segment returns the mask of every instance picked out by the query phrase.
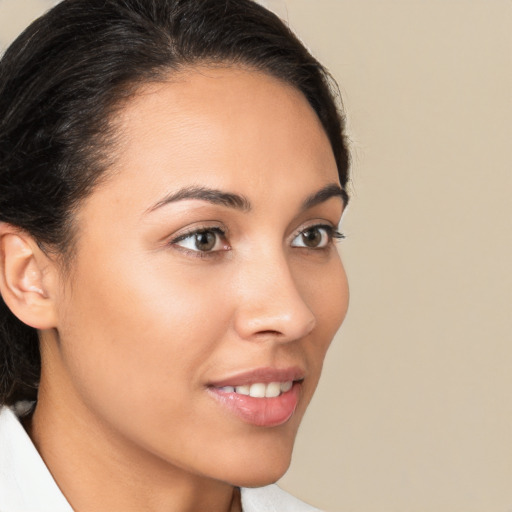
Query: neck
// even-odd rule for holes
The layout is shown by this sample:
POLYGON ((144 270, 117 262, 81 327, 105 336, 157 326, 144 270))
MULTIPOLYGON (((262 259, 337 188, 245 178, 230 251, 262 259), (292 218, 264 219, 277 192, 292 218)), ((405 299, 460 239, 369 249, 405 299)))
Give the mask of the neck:
POLYGON ((211 512, 233 512, 241 510, 239 490, 228 484, 190 473, 185 469, 176 467, 167 461, 138 447, 96 420, 79 401, 59 400, 46 388, 42 378, 38 402, 33 415, 26 425, 27 431, 67 500, 75 511, 104 510, 111 512, 160 512, 191 512, 199 510, 207 510, 211 512))

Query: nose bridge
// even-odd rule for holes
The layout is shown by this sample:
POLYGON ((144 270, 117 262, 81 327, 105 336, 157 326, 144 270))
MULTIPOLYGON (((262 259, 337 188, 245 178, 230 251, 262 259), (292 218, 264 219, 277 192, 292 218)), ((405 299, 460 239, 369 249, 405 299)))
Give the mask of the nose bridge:
POLYGON ((239 288, 239 301, 236 313, 235 328, 241 337, 247 339, 259 339, 265 336, 270 336, 281 341, 292 341, 303 337, 310 333, 316 324, 316 319, 297 284, 288 260, 282 249, 259 251, 257 255, 245 261, 240 269, 239 288))

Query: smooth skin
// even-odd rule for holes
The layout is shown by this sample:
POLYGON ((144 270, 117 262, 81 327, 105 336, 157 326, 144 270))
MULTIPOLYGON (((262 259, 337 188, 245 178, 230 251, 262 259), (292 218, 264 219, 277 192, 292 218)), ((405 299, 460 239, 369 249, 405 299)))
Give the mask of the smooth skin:
POLYGON ((2 271, 1 284, 4 299, 19 318, 41 331, 42 375, 38 403, 28 431, 57 482, 75 511, 226 511, 240 508, 233 486, 260 486, 276 481, 288 468, 297 429, 318 382, 326 352, 348 309, 348 284, 332 235, 340 220, 345 205, 336 193, 305 209, 304 201, 327 186, 340 184, 330 144, 313 109, 299 91, 258 71, 229 67, 188 69, 168 82, 145 85, 115 118, 118 140, 109 177, 84 201, 77 214, 77 241, 69 272, 63 272, 57 260, 43 253, 29 236, 6 224, 1 225, 2 271), (282 425, 266 428, 247 423, 225 408, 208 390, 210 383, 262 367, 278 368, 299 367, 305 374, 298 405, 292 417, 282 425), (177 191, 200 189, 237 195, 235 202, 175 197, 177 191), (308 236, 317 246, 307 247, 308 236))

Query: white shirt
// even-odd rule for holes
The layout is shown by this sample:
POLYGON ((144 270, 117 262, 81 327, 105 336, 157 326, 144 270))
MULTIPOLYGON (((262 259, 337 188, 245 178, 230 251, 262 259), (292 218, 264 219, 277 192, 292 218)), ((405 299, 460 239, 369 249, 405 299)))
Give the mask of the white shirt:
MULTIPOLYGON (((74 512, 65 498, 23 427, 14 413, 9 407, 2 407, 0 411, 0 512, 74 512)), ((304 503, 282 490, 276 485, 270 485, 265 487, 252 489, 246 488, 241 489, 242 506, 243 512, 321 512, 304 503)))

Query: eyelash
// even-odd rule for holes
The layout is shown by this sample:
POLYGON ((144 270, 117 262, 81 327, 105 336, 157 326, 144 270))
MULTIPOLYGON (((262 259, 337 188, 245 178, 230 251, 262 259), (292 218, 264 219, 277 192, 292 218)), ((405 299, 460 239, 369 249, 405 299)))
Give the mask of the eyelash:
MULTIPOLYGON (((194 257, 207 258, 218 257, 224 252, 231 250, 227 241, 224 249, 211 250, 205 251, 187 248, 179 245, 179 243, 190 238, 191 240, 196 236, 200 234, 215 233, 215 246, 221 240, 226 240, 226 230, 216 226, 205 226, 186 232, 171 240, 168 244, 194 257)), ((305 245, 292 245, 292 247, 305 249, 309 251, 320 251, 329 249, 332 244, 345 238, 345 235, 331 225, 325 224, 315 224, 301 229, 294 234, 292 242, 296 240, 301 235, 313 230, 323 230, 328 239, 323 247, 309 247, 305 245)))

